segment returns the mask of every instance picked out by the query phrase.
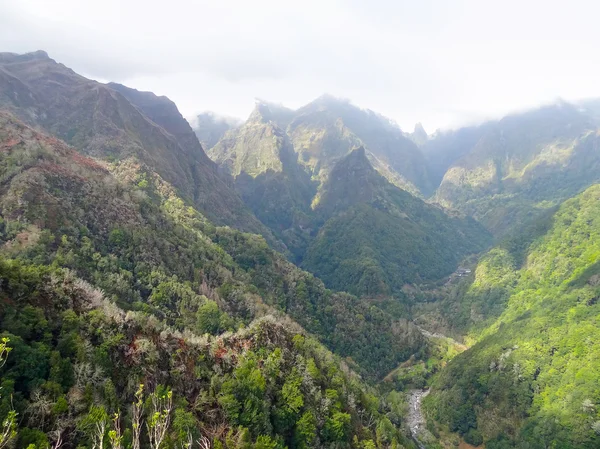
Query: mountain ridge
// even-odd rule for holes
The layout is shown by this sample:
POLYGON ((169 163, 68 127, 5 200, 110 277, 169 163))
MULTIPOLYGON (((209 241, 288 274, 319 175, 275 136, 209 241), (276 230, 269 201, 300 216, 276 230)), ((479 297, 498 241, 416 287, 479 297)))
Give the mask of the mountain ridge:
POLYGON ((110 160, 134 158, 146 164, 179 189, 186 198, 192 199, 205 214, 218 223, 224 223, 263 234, 283 252, 284 248, 272 235, 248 210, 202 149, 190 127, 170 100, 115 84, 111 87, 85 78, 48 57, 46 53, 37 53, 23 58, 5 54, 0 59, 0 98, 0 107, 6 108, 28 123, 38 126, 71 144, 86 154, 110 160), (139 103, 136 107, 125 95, 139 103), (145 114, 144 110, 154 116, 154 121, 145 114), (15 82, 19 89, 15 91, 15 82))

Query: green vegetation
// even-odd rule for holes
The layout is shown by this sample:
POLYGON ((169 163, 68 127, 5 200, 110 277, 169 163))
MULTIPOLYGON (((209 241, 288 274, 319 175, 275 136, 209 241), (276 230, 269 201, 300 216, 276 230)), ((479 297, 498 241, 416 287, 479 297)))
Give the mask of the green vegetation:
POLYGON ((270 249, 263 237, 214 226, 177 195, 176 191, 149 168, 127 159, 106 167, 83 156, 56 139, 39 134, 6 114, 0 114, 1 175, 0 216, 0 334, 10 340, 11 354, 1 371, 0 419, 5 423, 20 422, 15 436, 17 447, 46 448, 67 440, 72 447, 135 446, 137 430, 143 447, 181 447, 206 437, 212 447, 232 448, 243 447, 411 447, 399 429, 403 417, 395 412, 394 397, 378 397, 351 370, 376 380, 422 347, 422 337, 414 327, 402 325, 366 300, 327 290, 321 281, 301 270, 270 249), (334 357, 319 341, 338 353, 334 357), (139 384, 146 386, 141 397, 139 384))
POLYGON ((363 149, 358 149, 341 161, 331 173, 331 180, 325 185, 317 210, 326 222, 311 245, 303 262, 303 266, 324 280, 327 285, 335 289, 344 289, 356 294, 370 296, 400 294, 404 285, 439 279, 455 270, 458 263, 464 256, 484 249, 489 240, 487 232, 473 220, 447 215, 442 209, 429 205, 391 184, 376 172, 367 159, 363 149))
POLYGON ((249 327, 220 336, 198 336, 187 330, 180 332, 144 312, 125 312, 87 283, 75 277, 69 270, 24 264, 13 260, 2 260, 0 264, 1 293, 5 306, 0 314, 2 337, 10 339, 12 350, 1 372, 2 398, 0 402, 0 418, 5 424, 19 416, 19 429, 13 436, 18 447, 45 448, 48 443, 57 448, 61 440, 78 447, 121 447, 136 447, 138 437, 143 447, 198 447, 196 443, 225 448, 302 447, 348 447, 354 439, 357 448, 374 441, 381 447, 398 446, 407 440, 392 426, 381 432, 377 429, 389 421, 385 414, 392 414, 393 396, 379 401, 364 384, 316 341, 268 317, 253 322, 249 327))
POLYGON ((485 441, 487 448, 597 447, 600 442, 600 390, 598 385, 600 348, 599 304, 600 290, 600 185, 596 185, 574 198, 563 203, 553 215, 545 218, 523 234, 490 251, 480 262, 466 296, 472 304, 478 304, 489 325, 473 332, 477 343, 467 351, 454 358, 435 380, 433 393, 424 401, 429 417, 449 430, 463 435, 466 441, 475 444, 485 441))
POLYGON ((167 98, 157 96, 150 92, 142 92, 114 83, 104 84, 84 78, 65 66, 51 59, 43 51, 24 55, 2 53, 0 69, 5 75, 0 82, 0 91, 9 94, 0 96, 0 109, 7 110, 29 125, 55 136, 78 149, 81 153, 112 162, 129 161, 148 167, 176 189, 181 197, 215 224, 233 226, 244 231, 262 234, 277 250, 284 251, 284 247, 248 209, 225 179, 219 174, 216 166, 206 155, 188 122, 182 117, 175 104, 167 98))
POLYGON ((212 158, 235 177, 235 185, 244 201, 261 221, 286 245, 294 261, 321 278, 329 288, 365 296, 399 295, 403 286, 441 278, 455 270, 457 264, 465 255, 481 251, 488 244, 488 236, 484 229, 472 220, 447 215, 442 209, 428 205, 392 184, 400 185, 415 193, 419 191, 414 185, 427 185, 426 174, 416 172, 424 167, 417 147, 405 137, 395 125, 374 113, 361 110, 345 102, 325 97, 295 112, 260 103, 243 126, 227 133, 209 152, 212 158), (369 150, 350 151, 357 145, 361 145, 367 141, 369 150), (406 167, 409 163, 417 166, 414 173, 406 167))

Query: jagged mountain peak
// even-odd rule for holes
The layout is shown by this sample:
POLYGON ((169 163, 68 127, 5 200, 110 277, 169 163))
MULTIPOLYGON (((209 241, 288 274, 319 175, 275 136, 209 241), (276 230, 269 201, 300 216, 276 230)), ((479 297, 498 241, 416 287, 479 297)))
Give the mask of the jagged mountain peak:
POLYGON ((215 164, 207 157, 188 123, 169 99, 116 84, 107 85, 85 78, 62 64, 46 57, 45 53, 0 58, 0 107, 7 109, 26 123, 58 137, 87 155, 119 162, 134 160, 151 168, 165 180, 175 186, 182 197, 191 202, 216 223, 235 226, 266 235, 271 239, 271 234, 245 207, 240 198, 220 175, 215 164))
POLYGON ((427 133, 424 128, 421 122, 417 122, 414 127, 413 132, 413 133, 417 133, 427 135, 427 133))
POLYGON ((427 203, 392 184, 371 164, 367 150, 360 145, 337 162, 321 189, 315 211, 324 222, 307 251, 303 264, 335 288, 345 288, 357 293, 369 295, 388 295, 401 289, 404 282, 409 279, 435 279, 451 272, 460 258, 459 254, 468 254, 484 247, 489 237, 482 227, 473 221, 447 215, 442 209, 427 203), (412 261, 407 263, 407 255, 412 261))
POLYGON ((276 172, 281 172, 286 164, 294 154, 293 149, 285 132, 285 124, 294 111, 279 105, 258 101, 248 120, 240 127, 226 132, 220 141, 210 149, 209 156, 227 172, 235 177, 244 174, 255 177, 269 171, 276 172))
POLYGON ((20 54, 8 52, 0 52, 0 63, 11 63, 28 61, 37 60, 47 60, 51 59, 46 51, 40 50, 35 51, 23 54, 20 54))
POLYGON ((412 133, 408 134, 408 136, 416 145, 420 147, 428 141, 429 137, 422 124, 419 122, 415 124, 414 129, 412 133))
POLYGON ((375 170, 367 157, 366 150, 362 145, 353 149, 335 165, 331 172, 330 177, 338 176, 344 173, 353 173, 360 171, 375 172, 375 170))
POLYGON ((431 160, 447 160, 440 167, 444 174, 436 193, 436 200, 445 206, 458 209, 482 221, 487 228, 498 236, 504 235, 515 226, 533 218, 547 208, 555 205, 593 183, 600 180, 598 169, 600 162, 596 148, 598 144, 598 124, 593 112, 574 104, 560 100, 534 109, 511 114, 499 120, 485 123, 477 127, 465 128, 453 132, 443 133, 430 140, 424 148, 431 160), (454 155, 454 159, 445 157, 446 154, 454 155))
POLYGON ((280 104, 269 102, 263 100, 257 99, 255 103, 255 106, 248 119, 247 122, 251 123, 270 122, 274 122, 279 126, 285 128, 294 115, 294 111, 280 104))

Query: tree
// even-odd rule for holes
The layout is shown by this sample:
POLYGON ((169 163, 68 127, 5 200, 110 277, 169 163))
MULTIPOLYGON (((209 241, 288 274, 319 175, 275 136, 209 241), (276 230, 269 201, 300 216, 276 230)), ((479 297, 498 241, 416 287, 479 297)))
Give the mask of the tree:
POLYGON ((345 441, 348 439, 350 430, 351 416, 347 413, 339 412, 335 412, 332 416, 327 419, 325 426, 323 430, 325 438, 329 441, 333 442, 340 441, 345 441))
POLYGON ((104 441, 106 433, 106 429, 108 424, 108 416, 103 406, 92 405, 89 412, 80 423, 81 429, 86 433, 87 433, 92 442, 92 449, 104 449, 104 441))
POLYGON ((197 315, 197 323, 198 331, 203 334, 208 333, 213 335, 218 333, 220 329, 221 319, 221 313, 216 302, 208 300, 198 308, 197 315))
POLYGON ((144 392, 144 385, 140 384, 135 394, 135 400, 132 406, 132 449, 140 449, 140 436, 142 424, 142 420, 144 397, 143 390, 144 392))
MULTIPOLYGON (((16 423, 17 413, 11 408, 8 413, 2 424, 0 436, 0 449, 6 447, 9 443, 17 434, 16 427, 17 429, 16 423)), ((9 353, 13 349, 8 346, 9 338, 5 337, 0 340, 0 369, 5 364, 9 353)))
POLYGON ((146 423, 149 441, 151 449, 159 449, 165 437, 170 425, 171 416, 171 412, 173 405, 172 391, 168 389, 157 388, 150 396, 151 404, 151 408, 148 419, 146 423))
POLYGON ((118 412, 113 415, 113 429, 110 430, 108 434, 112 449, 122 449, 122 443, 123 437, 121 432, 120 421, 120 416, 118 412))
POLYGON ((299 449, 305 449, 311 446, 316 437, 317 431, 317 421, 313 413, 307 410, 300 418, 296 424, 294 435, 294 445, 299 449))

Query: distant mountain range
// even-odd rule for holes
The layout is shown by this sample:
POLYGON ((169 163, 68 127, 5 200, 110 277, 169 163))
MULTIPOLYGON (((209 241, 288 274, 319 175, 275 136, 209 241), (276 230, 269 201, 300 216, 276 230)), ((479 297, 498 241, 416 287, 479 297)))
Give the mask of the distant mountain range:
POLYGON ((438 279, 453 271, 461 258, 486 248, 490 236, 474 221, 449 215, 440 208, 425 203, 419 197, 431 189, 426 161, 418 147, 391 121, 371 111, 361 110, 348 102, 325 96, 294 112, 281 106, 259 102, 245 124, 227 132, 208 153, 223 170, 234 177, 236 188, 249 207, 288 247, 299 263, 322 278, 333 288, 343 288, 357 294, 376 295, 398 293, 409 279, 416 282, 438 279))
POLYGON ((440 134, 423 145, 423 150, 430 161, 438 160, 437 173, 445 172, 433 200, 445 206, 457 209, 476 218, 496 235, 502 235, 519 224, 536 217, 542 211, 554 206, 600 180, 599 123, 589 108, 562 102, 524 113, 508 116, 497 122, 486 123, 477 127, 440 134))

